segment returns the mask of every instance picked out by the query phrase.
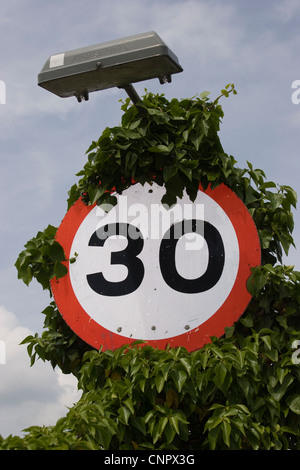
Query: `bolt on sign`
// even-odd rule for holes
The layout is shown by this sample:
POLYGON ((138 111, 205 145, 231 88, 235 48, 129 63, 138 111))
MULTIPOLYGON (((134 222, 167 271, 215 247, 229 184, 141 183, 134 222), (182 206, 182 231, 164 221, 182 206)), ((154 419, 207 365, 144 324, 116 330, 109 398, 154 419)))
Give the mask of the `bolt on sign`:
POLYGON ((252 218, 243 202, 225 185, 203 191, 200 186, 195 202, 191 202, 187 194, 169 209, 160 202, 165 190, 155 183, 142 185, 135 183, 120 194, 115 194, 119 203, 110 210, 106 207, 85 205, 80 199, 70 208, 57 231, 57 241, 63 246, 67 260, 76 254, 76 263, 66 262, 68 273, 65 277, 51 280, 52 292, 58 308, 66 322, 74 332, 86 342, 97 349, 114 349, 138 340, 159 348, 182 346, 191 351, 201 348, 213 336, 222 337, 225 327, 230 327, 243 313, 251 298, 246 286, 252 268, 260 264, 260 245, 257 230, 252 218))

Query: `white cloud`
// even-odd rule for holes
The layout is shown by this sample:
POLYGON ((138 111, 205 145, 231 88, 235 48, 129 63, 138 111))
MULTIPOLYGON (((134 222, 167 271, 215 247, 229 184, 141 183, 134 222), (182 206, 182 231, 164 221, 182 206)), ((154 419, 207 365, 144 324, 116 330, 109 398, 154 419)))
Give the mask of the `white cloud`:
POLYGON ((61 417, 66 415, 67 407, 71 406, 78 400, 80 395, 77 389, 77 383, 73 376, 65 376, 59 371, 53 371, 49 364, 38 360, 31 368, 25 345, 20 346, 20 342, 27 336, 32 333, 29 329, 21 326, 15 315, 4 308, 0 306, 0 340, 5 345, 6 359, 5 364, 0 364, 0 434, 4 437, 10 434, 21 435, 22 429, 35 425, 53 425, 61 417))

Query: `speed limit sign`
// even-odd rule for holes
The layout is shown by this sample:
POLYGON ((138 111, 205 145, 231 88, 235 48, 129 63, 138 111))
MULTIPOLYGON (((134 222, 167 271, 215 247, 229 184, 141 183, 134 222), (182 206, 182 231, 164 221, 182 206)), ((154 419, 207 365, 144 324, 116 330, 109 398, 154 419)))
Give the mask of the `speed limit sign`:
POLYGON ((67 213, 58 229, 56 240, 63 246, 67 260, 76 256, 76 263, 66 262, 68 273, 65 277, 51 280, 51 287, 57 307, 68 325, 83 340, 95 348, 112 349, 140 340, 159 348, 182 346, 191 351, 201 348, 213 336, 222 337, 225 327, 231 326, 243 313, 251 298, 246 287, 247 280, 251 273, 250 269, 260 264, 260 246, 258 234, 252 218, 243 202, 225 185, 203 191, 200 186, 195 202, 191 202, 187 193, 171 208, 162 205, 161 200, 165 190, 155 183, 142 185, 135 183, 120 195, 116 194, 118 202, 115 207, 87 206, 79 199, 67 213))

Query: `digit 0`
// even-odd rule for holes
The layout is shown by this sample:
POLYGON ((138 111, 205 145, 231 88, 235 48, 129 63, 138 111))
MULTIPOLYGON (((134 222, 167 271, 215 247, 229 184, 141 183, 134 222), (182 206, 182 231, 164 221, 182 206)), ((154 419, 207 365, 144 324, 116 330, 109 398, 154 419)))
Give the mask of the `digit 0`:
POLYGON ((206 221, 201 221, 194 219, 178 222, 172 226, 170 228, 163 237, 160 248, 159 258, 161 273, 166 283, 173 289, 179 292, 186 293, 198 293, 206 291, 210 289, 217 283, 221 276, 224 267, 225 257, 224 245, 220 233, 213 225, 206 221), (196 233, 204 237, 207 243, 209 257, 207 269, 203 275, 195 279, 186 279, 179 274, 176 267, 175 258, 175 251, 179 238, 174 235, 179 232, 183 235, 189 233, 196 233))

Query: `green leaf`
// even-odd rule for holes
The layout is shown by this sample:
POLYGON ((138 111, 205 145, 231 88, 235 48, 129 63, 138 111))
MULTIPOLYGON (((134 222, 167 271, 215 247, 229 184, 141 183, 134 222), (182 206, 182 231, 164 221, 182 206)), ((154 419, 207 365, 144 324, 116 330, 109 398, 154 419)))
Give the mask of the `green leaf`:
POLYGON ((116 196, 110 195, 112 194, 104 193, 97 201, 97 205, 102 207, 101 208, 106 212, 108 212, 117 204, 117 200, 116 196))
POLYGON ((121 406, 118 411, 119 413, 119 418, 122 423, 126 425, 128 424, 128 421, 131 414, 130 410, 125 406, 121 406))
POLYGON ((172 442, 176 434, 176 432, 171 425, 169 421, 168 422, 165 427, 164 432, 165 438, 166 436, 167 444, 173 443, 172 442))
POLYGON ((276 184, 274 182, 270 181, 271 182, 266 182, 262 184, 259 186, 259 190, 261 190, 261 191, 268 188, 276 188, 276 184))
POLYGON ((222 430, 224 443, 229 447, 230 447, 230 442, 231 426, 228 422, 224 420, 222 423, 222 430))
POLYGON ((90 146, 86 152, 86 154, 90 153, 91 151, 97 147, 97 142, 93 141, 92 142, 90 146))
POLYGON ((57 228, 50 224, 49 224, 45 230, 43 231, 45 232, 39 232, 40 235, 51 240, 54 240, 55 234, 56 236, 57 228))
POLYGON ((187 374, 183 371, 172 370, 171 375, 173 381, 179 393, 182 389, 187 379, 187 374))
POLYGON ((169 417, 169 421, 172 426, 174 430, 177 434, 180 434, 180 430, 179 423, 188 424, 189 424, 185 416, 181 411, 176 411, 178 412, 174 412, 174 414, 169 417))
POLYGON ((147 435, 145 419, 142 417, 131 416, 130 419, 130 424, 145 436, 147 435))
POLYGON ((123 400, 124 405, 126 405, 126 407, 130 410, 131 414, 134 414, 135 412, 134 406, 132 401, 131 398, 130 398, 123 400))
POLYGON ((213 416, 209 418, 206 422, 204 427, 204 431, 208 430, 210 431, 215 428, 219 426, 223 421, 223 418, 213 415, 213 416))
POLYGON ((127 152, 125 162, 125 168, 127 168, 131 170, 134 166, 137 160, 138 160, 138 156, 136 152, 127 152))
POLYGON ((245 427, 246 423, 247 425, 246 420, 243 420, 238 417, 239 418, 235 418, 231 423, 232 426, 237 428, 240 434, 241 433, 245 438, 246 436, 245 427))
POLYGON ((101 186, 96 186, 98 187, 90 187, 88 191, 89 197, 91 204, 93 204, 104 194, 105 190, 106 189, 101 186))
POLYGON ((150 115, 155 116, 153 115, 163 116, 163 114, 162 110, 153 108, 148 108, 147 110, 150 115))
POLYGON ((200 94, 200 98, 204 99, 208 97, 210 93, 209 91, 204 91, 200 94))
POLYGON ((157 153, 166 154, 166 155, 170 153, 170 149, 169 146, 163 145, 161 144, 156 146, 150 147, 148 149, 149 152, 157 153))
POLYGON ((268 278, 264 273, 263 271, 258 268, 259 269, 255 269, 250 277, 247 282, 247 287, 249 291, 252 295, 256 295, 259 294, 262 289, 266 284, 268 280, 268 278))
POLYGON ((215 367, 215 377, 214 382, 220 390, 222 390, 222 386, 224 382, 227 373, 227 369, 225 365, 221 362, 215 367))
POLYGON ((52 259, 52 260, 59 261, 64 261, 66 260, 63 248, 59 243, 55 241, 53 244, 54 245, 51 245, 49 254, 52 259))
POLYGON ((194 134, 190 134, 189 139, 192 143, 195 148, 196 151, 198 151, 201 143, 203 139, 204 135, 204 133, 192 133, 194 134))
POLYGON ((191 182, 192 181, 192 177, 193 173, 191 168, 183 166, 182 164, 180 167, 180 171, 184 173, 188 178, 191 182))
POLYGON ((160 418, 157 424, 154 427, 152 435, 153 439, 153 443, 155 444, 162 435, 166 426, 168 422, 168 418, 165 416, 160 418))
POLYGON ((109 447, 112 437, 116 434, 116 431, 110 420, 106 419, 102 419, 101 424, 98 429, 99 434, 100 442, 106 450, 110 448, 109 447))
POLYGON ((66 266, 59 262, 56 262, 54 268, 54 276, 58 279, 64 277, 68 272, 68 270, 66 266))
POLYGON ((270 245, 271 240, 272 242, 273 235, 271 231, 267 229, 263 229, 258 231, 262 248, 264 249, 268 249, 270 245))
POLYGON ((162 198, 161 203, 168 208, 170 208, 174 205, 175 205, 177 201, 177 197, 175 195, 168 193, 166 193, 162 198))
POLYGON ((296 208, 297 204, 297 194, 295 190, 294 190, 289 186, 282 186, 281 188, 285 190, 286 191, 286 195, 287 199, 292 206, 296 208))
POLYGON ((159 375, 158 374, 155 378, 155 383, 158 394, 159 393, 161 392, 164 386, 165 382, 165 380, 163 376, 159 375))
POLYGON ((32 280, 33 277, 31 268, 29 267, 31 266, 26 266, 24 270, 24 268, 20 270, 19 269, 18 278, 23 280, 24 283, 28 286, 32 280))
POLYGON ((286 255, 288 255, 290 246, 291 246, 292 242, 292 241, 291 237, 287 234, 283 232, 278 232, 277 234, 279 238, 283 248, 286 255))
POLYGON ((298 415, 300 415, 300 395, 295 395, 289 399, 288 402, 289 407, 292 412, 298 415))
POLYGON ((269 350, 273 349, 272 348, 272 344, 271 337, 268 335, 264 335, 266 336, 261 336, 261 338, 269 350))
POLYGON ((215 450, 217 445, 218 438, 220 431, 221 428, 220 427, 216 427, 209 432, 208 436, 209 446, 211 450, 215 450))
POLYGON ((180 363, 184 365, 186 372, 187 370, 188 375, 192 374, 191 373, 192 367, 190 360, 190 358, 180 358, 180 363))
POLYGON ((278 208, 282 203, 284 199, 284 195, 282 194, 274 193, 267 191, 266 194, 267 194, 271 204, 270 203, 271 210, 274 210, 278 208))
POLYGON ((77 184, 74 184, 70 189, 68 192, 68 194, 67 209, 69 210, 73 204, 77 201, 80 195, 80 191, 79 193, 77 184))
POLYGON ((163 177, 165 182, 166 182, 176 174, 178 170, 178 167, 176 165, 173 165, 169 166, 164 166, 163 171, 163 177))
POLYGON ((153 410, 151 410, 148 412, 146 414, 144 418, 144 420, 146 424, 154 417, 156 413, 155 410, 151 409, 153 410))
POLYGON ((32 339, 33 341, 35 337, 33 335, 29 335, 20 342, 20 345, 26 344, 32 341, 32 339))

